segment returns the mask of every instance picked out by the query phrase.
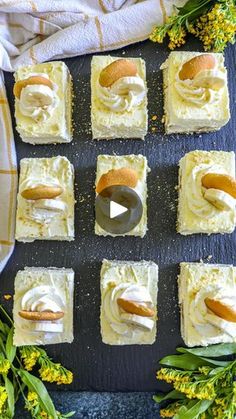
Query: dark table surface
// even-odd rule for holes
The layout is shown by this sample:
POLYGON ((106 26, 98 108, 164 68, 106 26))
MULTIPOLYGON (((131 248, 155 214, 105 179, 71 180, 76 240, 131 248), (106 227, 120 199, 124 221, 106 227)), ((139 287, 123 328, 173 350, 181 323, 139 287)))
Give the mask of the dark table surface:
MULTIPOLYGON (((77 391, 142 392, 152 392, 165 389, 164 384, 156 381, 155 374, 160 358, 175 351, 176 346, 183 344, 179 329, 179 313, 177 297, 177 278, 180 261, 198 261, 212 255, 211 263, 234 263, 236 252, 235 232, 231 235, 197 235, 185 237, 176 233, 176 222, 178 161, 186 153, 194 149, 236 151, 234 134, 236 130, 235 105, 235 47, 229 46, 225 54, 228 71, 231 102, 231 120, 226 126, 216 133, 196 135, 165 135, 161 121, 163 113, 162 76, 159 67, 169 54, 166 44, 159 45, 146 41, 111 53, 112 55, 126 57, 141 57, 146 59, 149 109, 149 132, 144 142, 137 140, 115 140, 98 142, 91 139, 90 118, 90 66, 91 56, 78 57, 65 60, 73 76, 75 93, 74 104, 74 138, 71 144, 36 146, 23 143, 15 131, 15 136, 18 160, 24 157, 50 157, 56 155, 65 155, 74 164, 76 176, 76 185, 75 189, 77 202, 75 214, 76 240, 72 242, 51 242, 39 241, 27 244, 17 243, 12 258, 1 275, 1 295, 8 293, 13 294, 14 279, 17 271, 27 266, 43 266, 70 267, 75 270, 74 344, 53 345, 47 348, 49 354, 74 372, 74 382, 68 389, 77 391), (126 260, 151 260, 159 264, 158 321, 158 330, 156 342, 150 346, 132 346, 120 347, 104 345, 101 340, 99 316, 100 306, 100 297, 99 284, 102 258, 126 260), (100 237, 94 235, 94 187, 96 164, 96 159, 99 154, 114 154, 120 155, 141 153, 147 157, 151 171, 148 177, 148 223, 149 231, 143 239, 132 237, 100 237), (157 115, 157 120, 152 120, 153 115, 157 115)), ((13 116, 14 108, 12 91, 13 75, 5 72, 5 82, 13 116)), ((201 50, 199 44, 194 39, 181 49, 192 50, 201 50)), ((12 301, 6 302, 2 296, 2 301, 10 313, 12 309, 12 301)), ((107 417, 81 415, 77 417, 107 417)))

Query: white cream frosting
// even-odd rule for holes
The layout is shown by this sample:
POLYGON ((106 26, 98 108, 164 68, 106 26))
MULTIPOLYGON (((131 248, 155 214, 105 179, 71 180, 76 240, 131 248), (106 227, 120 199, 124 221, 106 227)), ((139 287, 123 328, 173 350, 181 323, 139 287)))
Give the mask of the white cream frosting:
POLYGON ((225 170, 220 165, 216 164, 203 164, 203 163, 194 167, 191 172, 186 182, 186 191, 189 209, 196 215, 202 218, 208 219, 217 216, 221 211, 208 201, 204 197, 204 193, 205 189, 202 185, 202 177, 208 173, 227 174, 225 170))
POLYGON ((206 287, 200 288, 191 303, 189 309, 190 318, 193 326, 202 337, 206 338, 210 342, 212 338, 213 343, 218 335, 222 333, 227 334, 232 338, 236 339, 236 324, 225 320, 215 314, 208 309, 205 303, 205 298, 210 298, 219 301, 224 304, 236 310, 236 291, 235 287, 218 287, 211 285, 206 287))
POLYGON ((226 86, 227 82, 226 78, 225 73, 219 70, 205 70, 198 73, 194 79, 179 80, 179 73, 177 73, 175 82, 175 86, 178 93, 186 102, 193 104, 198 107, 202 107, 211 104, 217 103, 220 99, 222 94, 221 89, 226 86))
POLYGON ((105 107, 115 112, 120 112, 129 111, 142 103, 146 95, 146 89, 145 84, 142 78, 138 76, 131 77, 123 77, 119 79, 109 87, 105 87, 101 86, 98 81, 98 97, 105 107))
MULTIPOLYGON (((41 122, 45 121, 51 117, 53 113, 59 102, 59 99, 56 92, 57 91, 57 87, 55 83, 53 83, 53 87, 52 89, 48 86, 40 84, 38 85, 28 85, 21 90, 20 98, 18 99, 20 112, 24 115, 30 117, 35 120, 41 122)), ((49 79, 48 75, 45 73, 32 73, 27 76, 27 78, 34 76, 40 76, 49 79)))
MULTIPOLYGON (((106 292, 104 296, 103 307, 106 318, 114 332, 118 334, 131 337, 135 334, 140 332, 140 328, 129 323, 125 323, 125 318, 121 315, 126 312, 118 306, 117 299, 122 298, 130 301, 134 301, 141 305, 147 304, 152 306, 152 300, 150 295, 148 291, 144 286, 138 285, 132 285, 129 283, 122 283, 118 285, 113 287, 112 286, 108 287, 106 292)), ((154 320, 153 325, 154 327, 154 320)))
POLYGON ((24 294, 22 298, 21 305, 22 310, 28 311, 43 312, 48 311, 55 312, 59 312, 64 311, 65 306, 65 302, 63 297, 61 293, 55 287, 44 285, 40 285, 29 290, 24 294))

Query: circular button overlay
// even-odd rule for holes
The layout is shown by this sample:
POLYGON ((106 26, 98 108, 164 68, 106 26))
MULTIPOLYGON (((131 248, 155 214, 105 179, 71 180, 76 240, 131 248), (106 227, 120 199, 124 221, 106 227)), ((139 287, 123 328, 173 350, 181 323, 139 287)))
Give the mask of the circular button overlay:
POLYGON ((109 233, 121 235, 129 232, 135 228, 139 223, 141 219, 143 211, 142 201, 137 193, 132 189, 126 186, 115 185, 106 188, 97 195, 95 206, 96 220, 102 229, 109 233))

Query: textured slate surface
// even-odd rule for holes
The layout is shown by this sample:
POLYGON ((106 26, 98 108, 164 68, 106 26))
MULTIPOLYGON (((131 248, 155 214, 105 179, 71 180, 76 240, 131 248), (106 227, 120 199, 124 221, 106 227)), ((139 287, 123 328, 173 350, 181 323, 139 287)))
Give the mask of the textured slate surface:
MULTIPOLYGON (((236 129, 235 108, 235 47, 229 47, 226 52, 226 64, 229 70, 232 118, 226 127, 216 133, 197 135, 175 135, 165 136, 161 122, 163 104, 160 65, 168 56, 167 46, 157 46, 147 41, 115 52, 114 55, 142 57, 147 61, 147 71, 149 110, 149 133, 145 142, 132 140, 92 141, 90 130, 90 64, 91 56, 79 57, 65 60, 73 75, 75 88, 75 101, 74 114, 75 130, 73 143, 69 145, 43 146, 35 146, 23 144, 15 132, 18 160, 24 157, 43 157, 61 154, 67 156, 74 165, 76 173, 76 241, 71 243, 49 242, 36 242, 32 244, 16 244, 15 252, 1 276, 1 293, 12 293, 14 280, 17 271, 25 266, 58 266, 72 267, 76 271, 75 310, 74 326, 75 336, 74 344, 47 347, 50 355, 74 371, 75 378, 70 390, 107 391, 150 391, 161 390, 165 387, 154 378, 159 358, 174 351, 176 346, 182 344, 179 329, 179 312, 177 302, 177 286, 178 264, 182 261, 198 261, 212 255, 211 261, 217 263, 234 263, 236 246, 235 235, 225 236, 216 235, 211 237, 199 235, 185 237, 175 234, 177 193, 175 189, 178 171, 177 165, 180 158, 187 152, 194 149, 217 150, 235 150, 234 133, 236 129), (132 260, 146 259, 155 261, 160 268, 158 304, 159 314, 157 342, 151 346, 112 347, 102 344, 100 335, 99 314, 100 303, 99 276, 102 258, 132 260), (93 232, 94 222, 94 188, 96 157, 102 153, 115 153, 120 154, 141 153, 147 156, 151 172, 148 176, 148 204, 149 230, 144 239, 128 237, 122 238, 105 238, 95 236, 93 232), (151 121, 152 115, 157 115, 157 121, 151 121)), ((6 74, 6 85, 13 114, 12 86, 13 80, 12 74, 6 74)), ((194 41, 185 47, 190 50, 197 50, 200 46, 194 41)), ((6 308, 11 312, 12 302, 4 302, 6 308)))
MULTIPOLYGON (((87 392, 52 392, 51 396, 52 396, 56 407, 60 412, 65 413, 75 411, 74 419, 155 419, 160 418, 158 405, 152 400, 152 394, 144 392, 128 393, 109 393, 87 392)), ((23 408, 22 402, 16 407, 17 419, 28 419, 30 417, 23 408)))

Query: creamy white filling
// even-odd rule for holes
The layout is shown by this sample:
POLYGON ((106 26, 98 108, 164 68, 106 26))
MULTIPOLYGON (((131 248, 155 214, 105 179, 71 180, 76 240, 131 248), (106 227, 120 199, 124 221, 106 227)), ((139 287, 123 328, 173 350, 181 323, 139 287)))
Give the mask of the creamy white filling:
POLYGON ((97 90, 99 99, 105 107, 115 112, 120 112, 129 111, 133 108, 136 107, 142 103, 145 97, 146 93, 146 89, 145 84, 141 77, 137 76, 132 77, 123 77, 119 79, 109 87, 105 87, 101 86, 98 82, 97 90))
POLYGON ((51 286, 42 285, 33 288, 26 292, 23 296, 21 302, 21 306, 22 310, 31 311, 42 312, 49 311, 53 312, 64 311, 65 303, 63 296, 58 291, 55 287, 51 286))
POLYGON ((178 93, 185 101, 195 105, 196 107, 201 107, 216 103, 220 100, 222 93, 221 89, 226 86, 226 81, 225 74, 218 70, 208 70, 199 72, 196 77, 192 80, 188 79, 184 80, 180 80, 179 73, 177 73, 175 83, 175 87, 178 93))
POLYGON ((216 315, 208 309, 205 303, 205 298, 210 298, 219 301, 236 310, 236 289, 227 287, 222 288, 220 287, 209 286, 205 288, 202 288, 198 291, 190 305, 189 310, 189 315, 193 326, 197 331, 200 335, 207 339, 211 339, 217 336, 222 333, 228 334, 232 338, 236 338, 236 324, 232 322, 227 321, 216 315))
POLYGON ((208 173, 227 174, 224 168, 219 165, 215 164, 199 164, 193 168, 186 182, 186 193, 188 205, 189 209, 196 215, 202 218, 208 219, 217 216, 221 211, 208 201, 204 196, 205 188, 202 187, 202 177, 208 173))
MULTIPOLYGON (((21 90, 20 98, 18 99, 20 112, 24 115, 30 117, 35 120, 41 122, 45 121, 51 117, 53 113, 59 102, 59 99, 56 93, 57 87, 54 82, 52 90, 49 86, 43 85, 28 85, 21 90)), ((48 75, 43 73, 32 73, 27 76, 27 78, 34 76, 41 76, 45 78, 49 79, 48 75)))
MULTIPOLYGON (((129 301, 134 301, 142 305, 146 304, 151 305, 153 304, 150 294, 147 289, 143 286, 137 285, 130 285, 130 283, 123 283, 113 287, 108 287, 108 288, 104 295, 103 306, 105 316, 111 327, 117 334, 131 337, 135 333, 140 332, 140 327, 136 324, 128 322, 122 314, 126 313, 123 309, 118 306, 117 299, 122 298, 129 301)), ((153 325, 154 327, 154 320, 153 325)))
POLYGON ((66 203, 61 200, 59 199, 61 198, 56 198, 52 199, 43 199, 37 200, 32 202, 31 205, 30 217, 35 220, 41 222, 50 222, 53 217, 66 213, 67 207, 66 203))

